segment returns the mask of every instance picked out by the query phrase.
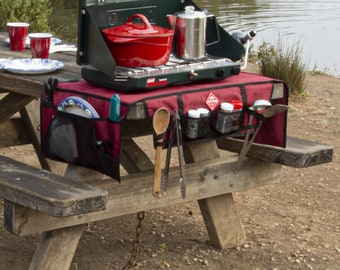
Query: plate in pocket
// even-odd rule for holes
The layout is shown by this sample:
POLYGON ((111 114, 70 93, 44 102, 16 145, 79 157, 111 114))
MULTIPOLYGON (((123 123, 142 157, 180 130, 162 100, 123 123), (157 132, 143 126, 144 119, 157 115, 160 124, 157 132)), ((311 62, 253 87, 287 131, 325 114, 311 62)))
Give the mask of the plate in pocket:
POLYGON ((83 99, 76 96, 71 96, 64 99, 60 102, 58 106, 58 110, 77 115, 82 116, 88 118, 99 118, 99 113, 98 115, 97 111, 92 107, 93 106, 83 99))

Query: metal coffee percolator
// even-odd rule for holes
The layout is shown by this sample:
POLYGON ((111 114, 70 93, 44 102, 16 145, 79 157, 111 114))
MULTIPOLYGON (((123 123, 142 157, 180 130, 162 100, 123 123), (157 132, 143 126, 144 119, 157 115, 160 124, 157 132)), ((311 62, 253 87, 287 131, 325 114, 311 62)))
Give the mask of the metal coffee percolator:
POLYGON ((176 57, 183 59, 190 60, 195 60, 203 58, 206 56, 206 47, 219 42, 220 40, 219 32, 217 23, 214 15, 206 14, 206 12, 200 11, 196 11, 194 6, 186 6, 184 11, 177 13, 174 15, 167 15, 169 23, 175 31, 176 45, 176 57), (216 29, 216 40, 210 43, 206 44, 206 32, 207 18, 212 16, 216 29))

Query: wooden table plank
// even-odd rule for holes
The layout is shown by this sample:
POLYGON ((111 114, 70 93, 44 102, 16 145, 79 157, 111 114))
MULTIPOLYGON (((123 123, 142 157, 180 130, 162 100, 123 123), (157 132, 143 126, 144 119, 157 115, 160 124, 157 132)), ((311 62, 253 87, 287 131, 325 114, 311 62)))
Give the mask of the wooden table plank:
MULTIPOLYGON (((40 98, 43 90, 44 90, 44 82, 48 80, 49 77, 55 77, 60 81, 77 80, 81 79, 81 68, 76 62, 76 52, 57 52, 59 53, 50 54, 50 59, 62 61, 65 65, 62 69, 55 71, 51 73, 43 74, 30 75, 22 74, 14 74, 0 69, 0 91, 16 93, 34 97, 36 98, 40 98)), ((8 45, 4 41, 8 34, 3 32, 0 35, 0 42, 1 58, 31 58, 31 53, 28 49, 22 52, 11 51, 8 45)))

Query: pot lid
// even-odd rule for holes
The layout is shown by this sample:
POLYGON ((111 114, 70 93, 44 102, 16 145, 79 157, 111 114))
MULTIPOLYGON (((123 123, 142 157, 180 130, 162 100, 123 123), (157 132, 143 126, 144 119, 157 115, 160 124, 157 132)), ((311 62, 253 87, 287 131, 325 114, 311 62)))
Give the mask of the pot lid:
POLYGON ((195 7, 193 6, 185 6, 184 11, 177 14, 177 16, 181 18, 188 19, 205 18, 207 16, 205 12, 201 11, 195 11, 195 7))
POLYGON ((112 36, 116 36, 128 38, 137 38, 162 37, 170 36, 174 34, 174 31, 170 29, 160 27, 155 25, 151 25, 147 18, 141 14, 134 14, 129 18, 125 24, 102 30, 104 34, 112 36), (135 23, 134 21, 137 17, 141 22, 135 23))

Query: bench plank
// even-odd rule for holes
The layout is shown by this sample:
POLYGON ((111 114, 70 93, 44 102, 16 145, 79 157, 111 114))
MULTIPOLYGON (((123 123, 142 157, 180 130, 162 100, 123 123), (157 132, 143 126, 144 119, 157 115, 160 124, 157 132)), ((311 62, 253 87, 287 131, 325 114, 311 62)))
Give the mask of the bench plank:
MULTIPOLYGON (((272 162, 292 167, 301 168, 327 163, 332 161, 333 155, 333 147, 328 145, 301 139, 291 137, 287 137, 286 144, 286 148, 283 148, 260 144, 253 144, 246 156, 266 161, 272 162)), ((244 141, 231 138, 219 138, 217 141, 218 147, 221 149, 239 153, 242 147, 244 141)))
POLYGON ((6 208, 8 218, 5 218, 5 225, 8 230, 18 235, 23 235, 52 230, 64 227, 73 226, 139 212, 178 204, 190 201, 213 197, 233 192, 241 191, 279 182, 281 175, 281 165, 278 164, 251 159, 246 160, 242 169, 239 173, 235 174, 234 170, 238 156, 234 154, 233 155, 185 165, 186 172, 187 194, 185 199, 182 198, 178 182, 179 178, 179 167, 170 167, 168 186, 167 192, 159 198, 152 196, 152 171, 123 176, 120 184, 109 179, 97 180, 92 183, 94 185, 108 191, 108 196, 106 210, 85 214, 81 216, 73 216, 61 218, 45 215, 39 212, 16 205, 6 208))
POLYGON ((37 210, 45 214, 53 216, 62 217, 93 212, 105 209, 106 205, 107 192, 99 188, 71 180, 61 176, 53 174, 48 171, 35 168, 0 155, 0 197, 12 202, 37 210))

